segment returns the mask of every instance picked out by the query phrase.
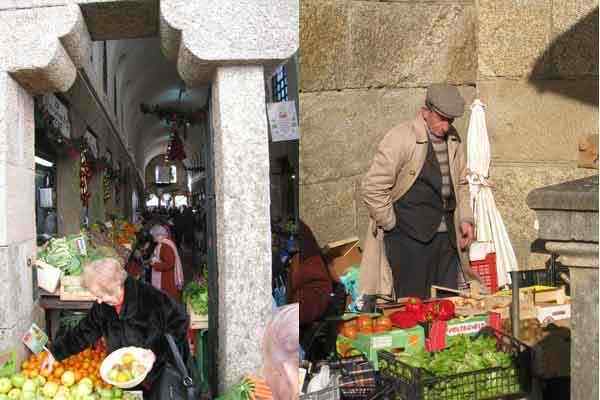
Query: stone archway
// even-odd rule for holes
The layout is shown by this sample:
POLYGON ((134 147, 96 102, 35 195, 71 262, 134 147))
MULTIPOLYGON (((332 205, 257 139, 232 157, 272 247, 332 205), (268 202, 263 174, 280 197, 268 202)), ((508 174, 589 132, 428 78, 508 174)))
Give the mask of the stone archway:
POLYGON ((214 129, 214 158, 219 312, 215 319, 219 337, 218 352, 219 385, 221 390, 239 379, 244 374, 254 372, 262 365, 260 346, 261 329, 271 310, 271 261, 269 207, 269 162, 264 83, 265 70, 292 56, 298 46, 298 0, 263 0, 248 2, 236 0, 209 0, 201 2, 185 2, 170 0, 139 2, 108 0, 21 0, 0 6, 0 33, 4 39, 0 44, 0 273, 3 277, 0 288, 5 294, 0 301, 0 348, 15 347, 33 319, 32 283, 27 261, 35 257, 34 142, 33 95, 67 90, 86 63, 92 39, 90 32, 108 39, 140 35, 130 30, 149 30, 144 24, 117 25, 107 14, 135 16, 135 7, 159 6, 157 24, 163 53, 177 64, 178 72, 188 86, 211 85, 212 125, 214 129), (94 20, 93 10, 100 12, 94 20))

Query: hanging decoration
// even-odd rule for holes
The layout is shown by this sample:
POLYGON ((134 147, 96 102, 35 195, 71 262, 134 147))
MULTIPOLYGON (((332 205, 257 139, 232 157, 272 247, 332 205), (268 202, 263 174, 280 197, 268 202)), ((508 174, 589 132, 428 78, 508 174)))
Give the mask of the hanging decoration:
POLYGON ((173 161, 181 161, 186 159, 186 155, 183 144, 178 136, 177 132, 172 132, 170 136, 169 142, 166 153, 165 160, 166 162, 173 161))
POLYGON ((92 167, 90 162, 87 157, 87 152, 83 150, 80 154, 80 173, 79 171, 80 179, 80 198, 83 206, 88 207, 91 195, 89 191, 89 184, 93 175, 92 171, 92 167))

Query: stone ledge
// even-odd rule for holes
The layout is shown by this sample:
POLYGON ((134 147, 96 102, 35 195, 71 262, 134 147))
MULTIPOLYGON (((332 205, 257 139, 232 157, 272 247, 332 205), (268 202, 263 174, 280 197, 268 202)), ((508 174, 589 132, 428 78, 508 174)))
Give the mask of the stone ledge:
POLYGON ((598 175, 593 176, 556 185, 536 189, 530 192, 527 198, 527 203, 530 208, 536 210, 563 210, 586 211, 593 211, 598 212, 598 175))

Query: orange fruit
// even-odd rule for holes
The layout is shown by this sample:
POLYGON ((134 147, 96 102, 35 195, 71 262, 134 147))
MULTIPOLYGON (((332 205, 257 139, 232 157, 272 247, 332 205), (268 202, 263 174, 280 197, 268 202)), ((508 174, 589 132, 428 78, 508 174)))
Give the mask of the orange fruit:
POLYGON ((22 367, 21 368, 26 370, 30 368, 30 363, 28 361, 24 361, 22 364, 22 367))
POLYGON ((64 368, 61 366, 57 367, 59 368, 54 368, 53 372, 53 376, 56 378, 60 378, 64 372, 64 368))
POLYGON ((36 378, 39 374, 38 370, 31 370, 30 373, 30 378, 36 378))
POLYGON ((82 379, 82 374, 79 369, 75 369, 77 370, 74 370, 75 380, 77 382, 82 379))

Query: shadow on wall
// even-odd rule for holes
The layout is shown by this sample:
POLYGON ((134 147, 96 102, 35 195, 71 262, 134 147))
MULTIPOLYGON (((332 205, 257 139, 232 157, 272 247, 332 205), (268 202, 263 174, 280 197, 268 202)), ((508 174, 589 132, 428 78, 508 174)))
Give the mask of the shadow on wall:
POLYGON ((550 91, 566 97, 572 98, 587 104, 598 106, 598 96, 597 85, 571 85, 558 84, 548 80, 565 79, 571 79, 576 80, 589 79, 598 80, 598 53, 599 49, 598 42, 599 27, 598 23, 599 13, 599 8, 597 7, 555 39, 538 59, 529 77, 529 82, 541 92, 550 91))

